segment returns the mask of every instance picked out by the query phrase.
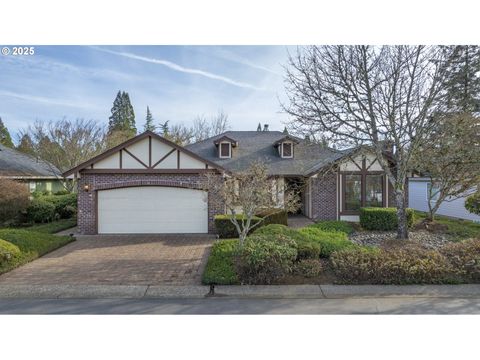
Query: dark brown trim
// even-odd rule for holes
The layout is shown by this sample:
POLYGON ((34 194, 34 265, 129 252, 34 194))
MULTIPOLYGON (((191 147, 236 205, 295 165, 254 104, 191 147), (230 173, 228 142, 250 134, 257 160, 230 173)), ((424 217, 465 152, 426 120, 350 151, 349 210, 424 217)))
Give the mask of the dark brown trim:
POLYGON ((119 153, 119 168, 122 169, 122 150, 120 150, 119 153))
POLYGON ((150 135, 149 137, 149 166, 151 169, 152 165, 152 139, 150 135))
POLYGON ((82 174, 189 174, 213 172, 218 172, 218 169, 202 169, 204 168, 196 169, 155 169, 148 168, 144 169, 85 169, 80 172, 82 174))
POLYGON ((121 149, 124 151, 137 161, 143 165, 144 167, 148 169, 150 167, 141 160, 125 148, 126 149, 121 149))
POLYGON ((153 169, 154 168, 163 161, 174 152, 177 150, 175 149, 173 149, 170 151, 165 155, 158 161, 150 167, 153 169))
POLYGON ((99 203, 98 198, 98 191, 95 190, 93 194, 95 197, 94 202, 95 200, 95 234, 98 234, 98 222, 99 224, 98 217, 99 212, 98 207, 99 203))
POLYGON ((180 151, 181 151, 194 158, 205 163, 207 163, 212 167, 225 172, 230 173, 229 171, 209 160, 205 159, 189 150, 164 138, 157 134, 150 131, 147 131, 122 143, 86 161, 67 171, 62 174, 65 177, 70 175, 87 167, 96 162, 105 158, 118 151, 127 147, 132 144, 144 139, 149 136, 158 140, 180 151))
POLYGON ((215 145, 219 145, 222 142, 229 142, 233 145, 231 146, 235 146, 237 145, 237 141, 225 135, 215 140, 214 143, 215 145))
POLYGON ((180 151, 177 150, 177 169, 180 169, 180 151))

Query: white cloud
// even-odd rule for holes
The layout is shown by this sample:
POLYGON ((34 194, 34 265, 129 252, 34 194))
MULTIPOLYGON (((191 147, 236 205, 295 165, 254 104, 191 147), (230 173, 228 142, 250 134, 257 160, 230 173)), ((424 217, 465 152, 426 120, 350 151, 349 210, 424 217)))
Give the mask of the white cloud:
POLYGON ((167 60, 146 57, 126 52, 119 52, 102 48, 94 47, 94 49, 119 56, 165 66, 171 69, 179 72, 203 76, 212 79, 217 80, 239 87, 244 88, 248 88, 258 90, 264 90, 263 88, 247 83, 238 81, 224 76, 198 69, 188 68, 177 64, 167 60))
POLYGON ((68 107, 84 108, 86 104, 79 102, 57 99, 31 95, 25 94, 21 94, 8 91, 0 91, 0 96, 3 96, 22 100, 42 103, 50 105, 56 105, 68 107))

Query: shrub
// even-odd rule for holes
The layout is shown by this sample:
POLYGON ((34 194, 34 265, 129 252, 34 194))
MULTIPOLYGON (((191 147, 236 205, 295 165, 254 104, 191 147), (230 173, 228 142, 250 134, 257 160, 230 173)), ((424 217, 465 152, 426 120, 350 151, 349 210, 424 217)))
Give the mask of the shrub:
POLYGON ((465 208, 471 213, 475 214, 480 215, 480 188, 477 192, 470 196, 465 200, 465 208))
POLYGON ((303 276, 308 278, 317 277, 321 274, 323 270, 322 263, 317 259, 304 259, 295 263, 293 267, 293 273, 296 275, 303 276))
POLYGON ((11 260, 12 258, 17 257, 20 255, 20 249, 15 245, 11 243, 4 240, 0 239, 0 265, 11 260))
POLYGON ((466 240, 461 242, 448 244, 440 249, 440 251, 459 272, 462 277, 467 281, 472 281, 476 282, 480 281, 480 239, 475 240, 466 240))
MULTIPOLYGON (((238 238, 238 233, 236 228, 234 224, 230 221, 232 215, 227 214, 223 215, 217 215, 214 217, 214 221, 216 232, 220 238, 238 238)), ((257 217, 252 217, 252 224, 254 224, 261 219, 257 217)), ((236 217, 238 221, 242 221, 243 215, 241 214, 237 214, 236 217)))
POLYGON ((238 245, 238 240, 233 239, 231 240, 221 240, 214 243, 202 277, 202 282, 207 285, 212 284, 227 285, 238 284, 239 282, 235 267, 235 252, 238 245))
POLYGON ((296 244, 294 240, 284 235, 273 235, 255 234, 247 238, 243 247, 239 249, 237 266, 239 277, 243 283, 252 284, 271 284, 291 271, 294 262, 297 256, 296 244))
POLYGON ((317 228, 318 229, 329 232, 336 231, 343 232, 347 234, 351 234, 354 230, 354 229, 350 223, 343 221, 328 220, 326 221, 320 221, 312 225, 308 226, 309 227, 317 228))
MULTIPOLYGON (((367 207, 360 209, 360 224, 364 229, 368 230, 387 231, 396 230, 398 226, 397 216, 396 214, 397 208, 387 208, 367 207)), ((412 227, 414 220, 414 213, 413 209, 406 209, 407 215, 407 223, 408 227, 412 227)))
POLYGON ((361 283, 378 284, 428 284, 451 283, 458 282, 458 273, 445 256, 434 250, 428 250, 418 247, 410 247, 376 250, 357 247, 332 254, 331 261, 332 267, 340 282, 351 284, 361 283))
POLYGON ((262 223, 258 226, 266 226, 272 224, 279 224, 287 226, 288 224, 288 215, 286 211, 282 209, 268 209, 255 214, 259 217, 263 219, 262 223))
POLYGON ((281 235, 286 236, 295 241, 297 245, 297 259, 304 259, 311 258, 315 259, 319 257, 321 249, 320 250, 320 245, 317 241, 312 241, 303 234, 296 230, 288 227, 284 225, 276 224, 272 224, 260 228, 255 231, 254 234, 259 234, 269 236, 276 236, 281 235))
POLYGON ((71 194, 71 192, 65 189, 57 191, 53 194, 56 195, 66 195, 71 194))
POLYGON ((53 204, 46 201, 41 198, 37 198, 32 200, 27 208, 26 214, 27 216, 27 221, 32 222, 38 223, 42 223, 49 222, 53 220, 55 215, 55 207, 53 204))
POLYGON ((43 200, 54 205, 55 207, 55 213, 59 215, 60 218, 64 219, 72 217, 76 214, 77 204, 77 193, 72 193, 64 195, 54 195, 41 197, 39 198, 43 200))
POLYGON ((356 245, 350 241, 345 233, 336 231, 329 232, 323 231, 315 227, 307 227, 299 230, 300 233, 307 237, 308 241, 318 243, 320 246, 320 257, 327 258, 334 252, 353 247, 356 245))
POLYGON ((16 181, 8 179, 0 179, 0 222, 4 222, 17 219, 21 213, 25 211, 29 203, 29 192, 26 184, 16 181))

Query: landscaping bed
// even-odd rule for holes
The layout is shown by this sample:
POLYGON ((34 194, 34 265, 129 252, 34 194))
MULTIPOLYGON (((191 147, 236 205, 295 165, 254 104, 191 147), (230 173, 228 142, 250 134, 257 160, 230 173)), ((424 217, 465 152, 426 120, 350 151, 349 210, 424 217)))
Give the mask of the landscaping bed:
POLYGON ((41 256, 67 244, 75 239, 69 236, 59 236, 51 234, 21 229, 0 229, 0 239, 4 240, 0 244, 0 274, 4 273, 33 260, 41 256))
MULTIPOLYGON (((209 259, 203 279, 204 284, 450 284, 480 282, 480 224, 470 223, 450 219, 438 218, 446 226, 434 227, 435 231, 414 228, 422 219, 422 215, 415 212, 409 221, 411 228, 409 241, 397 240, 395 231, 384 231, 364 230, 361 226, 339 221, 322 221, 297 230, 281 225, 268 225, 253 232, 247 239, 243 248, 238 247, 238 240, 220 240, 216 243, 209 259)), ((380 222, 374 219, 378 210, 369 215, 369 221, 374 222, 378 228, 391 227, 386 216, 380 222)))

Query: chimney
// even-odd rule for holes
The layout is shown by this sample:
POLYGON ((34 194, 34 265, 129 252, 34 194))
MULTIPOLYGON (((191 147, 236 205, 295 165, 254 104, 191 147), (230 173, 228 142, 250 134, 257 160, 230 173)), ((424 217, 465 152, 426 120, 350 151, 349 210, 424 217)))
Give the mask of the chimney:
POLYGON ((268 127, 270 126, 268 124, 264 124, 263 132, 264 131, 269 131, 268 127))

